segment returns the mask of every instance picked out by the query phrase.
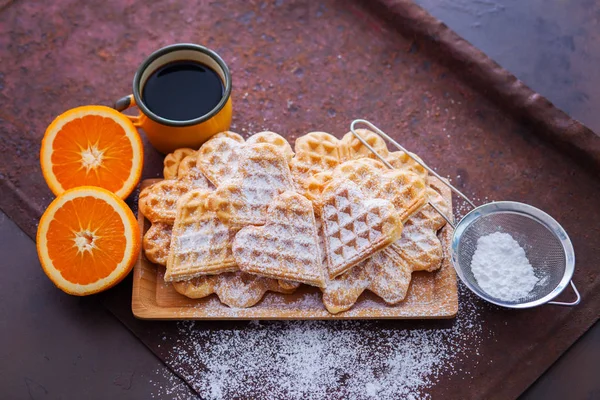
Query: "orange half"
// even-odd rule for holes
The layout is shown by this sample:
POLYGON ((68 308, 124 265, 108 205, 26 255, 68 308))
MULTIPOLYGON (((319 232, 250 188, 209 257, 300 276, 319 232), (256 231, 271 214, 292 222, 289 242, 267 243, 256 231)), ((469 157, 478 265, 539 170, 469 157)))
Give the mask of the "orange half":
POLYGON ((43 270, 56 286, 67 293, 81 296, 100 292, 113 286, 119 282, 131 271, 140 250, 141 236, 135 217, 125 202, 108 190, 96 187, 84 186, 78 188, 67 190, 53 201, 46 210, 39 223, 37 234, 37 251, 43 270))
POLYGON ((57 117, 46 130, 42 143, 40 157, 41 167, 45 180, 54 194, 58 195, 69 189, 80 186, 96 186, 104 188, 114 193, 121 198, 125 198, 133 191, 141 176, 143 161, 143 146, 136 128, 126 116, 111 108, 103 106, 82 106, 70 110, 57 117))

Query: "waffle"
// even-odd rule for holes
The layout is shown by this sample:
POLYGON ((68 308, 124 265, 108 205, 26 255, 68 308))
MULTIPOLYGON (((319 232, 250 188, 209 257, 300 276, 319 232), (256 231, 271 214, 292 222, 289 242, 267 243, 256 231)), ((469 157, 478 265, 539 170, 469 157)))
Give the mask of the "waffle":
POLYGON ((238 153, 244 147, 244 143, 235 140, 223 134, 219 137, 214 137, 204 143, 198 152, 197 161, 197 166, 213 185, 217 186, 222 182, 227 180, 232 177, 237 169, 239 157, 238 153))
MULTIPOLYGON (((428 171, 426 169, 416 162, 403 151, 398 151, 394 152, 390 152, 385 159, 393 168, 403 170, 409 170, 418 175, 424 179, 427 179, 428 175, 428 171)), ((416 154, 409 153, 414 157, 422 161, 416 154)))
POLYGON ((192 183, 176 179, 170 179, 158 182, 142 190, 139 196, 139 210, 143 213, 145 217, 153 223, 162 222, 172 224, 175 222, 176 210, 176 205, 179 198, 193 189, 192 183))
POLYGON ((389 152, 385 143, 379 136, 368 130, 356 131, 396 169, 390 170, 350 132, 340 140, 324 132, 313 132, 295 140, 295 154, 285 139, 272 132, 260 132, 245 140, 239 135, 229 131, 216 134, 198 150, 180 149, 165 157, 165 180, 142 190, 139 210, 153 223, 142 239, 146 257, 152 262, 168 266, 164 280, 171 282, 177 291, 191 298, 203 298, 215 292, 223 303, 233 307, 250 307, 259 302, 268 290, 290 294, 302 283, 320 287, 323 293, 323 302, 328 311, 334 314, 350 309, 365 290, 371 291, 389 304, 396 304, 405 298, 413 271, 432 271, 439 268, 444 255, 436 233, 446 222, 432 207, 426 205, 428 200, 444 213, 451 211, 440 193, 442 182, 429 176, 424 168, 403 152, 389 152))
MULTIPOLYGON (((396 304, 405 298, 413 271, 433 271, 440 268, 444 256, 441 243, 436 232, 444 226, 445 220, 429 206, 425 206, 405 223, 401 238, 388 247, 364 261, 342 275, 328 282, 326 287, 323 291, 323 302, 328 311, 334 314, 344 311, 352 307, 364 290, 370 290, 389 304, 396 304)), ((448 212, 449 206, 442 196, 432 187, 428 187, 429 199, 444 212, 448 212)), ((430 178, 431 186, 438 187, 443 184, 435 178, 430 178)))
POLYGON ((317 209, 321 208, 321 192, 328 183, 334 179, 351 181, 355 183, 367 197, 380 198, 388 200, 396 207, 402 221, 406 221, 409 217, 424 206, 427 201, 427 188, 425 180, 411 171, 405 170, 389 170, 381 162, 372 159, 362 158, 341 163, 333 172, 323 172, 313 176, 306 181, 304 187, 305 194, 317 205, 317 209))
POLYGON ((146 258, 153 263, 161 265, 166 265, 169 252, 172 229, 172 225, 167 223, 160 222, 156 222, 149 228, 143 238, 143 247, 146 258))
MULTIPOLYGON (((376 294, 389 304, 395 304, 403 300, 407 292, 413 271, 433 271, 439 269, 444 256, 441 243, 436 232, 445 225, 445 220, 432 208, 426 205, 418 212, 409 218, 404 225, 401 238, 388 247, 359 264, 347 272, 336 278, 327 282, 327 287, 323 291, 323 302, 328 311, 335 314, 350 309, 364 290, 369 290, 376 294)), ((431 185, 427 187, 429 201, 433 203, 443 212, 449 212, 449 205, 446 201, 434 187, 441 191, 442 182, 435 178, 429 178, 431 185)))
POLYGON ((180 148, 169 154, 165 158, 163 162, 164 167, 163 174, 165 179, 176 179, 178 175, 178 169, 181 162, 184 158, 195 152, 195 150, 188 148, 180 148))
POLYGON ((298 188, 302 188, 304 181, 313 175, 325 171, 332 170, 339 164, 340 164, 345 156, 339 140, 330 134, 323 132, 311 132, 295 140, 295 149, 296 155, 290 163, 290 168, 295 182, 298 188))
POLYGON ((215 213, 206 209, 205 204, 209 192, 202 189, 195 189, 181 198, 177 206, 177 213, 173 229, 171 243, 165 276, 165 281, 176 281, 188 279, 201 275, 218 273, 238 270, 231 251, 231 243, 237 230, 223 224, 217 217, 215 213))
POLYGON ((382 199, 368 199, 353 182, 342 180, 333 180, 325 188, 323 192, 321 217, 323 222, 329 277, 332 279, 348 270, 354 266, 395 241, 400 237, 402 230, 402 222, 394 206, 389 201, 382 199))
POLYGON ((144 236, 142 245, 147 258, 152 262, 162 265, 166 265, 170 244, 172 225, 175 220, 177 202, 181 196, 193 189, 211 190, 212 186, 196 165, 197 152, 190 149, 179 149, 165 157, 165 168, 164 173, 172 178, 162 181, 144 189, 139 195, 139 209, 153 224, 144 236))
MULTIPOLYGON (((377 159, 377 156, 370 151, 358 138, 356 138, 352 132, 348 132, 341 140, 341 144, 345 149, 345 154, 344 161, 362 158, 368 158, 377 159)), ((389 152, 385 141, 377 134, 367 129, 356 129, 356 132, 380 155, 385 158, 388 156, 389 152)))
MULTIPOLYGON (((451 213, 450 205, 448 203, 440 193, 441 190, 448 190, 446 186, 436 178, 431 177, 429 178, 430 186, 428 189, 428 201, 437 207, 440 211, 449 216, 451 213)), ((435 231, 437 231, 443 227, 446 223, 445 219, 436 211, 430 206, 425 206, 413 217, 413 221, 418 219, 423 220, 421 223, 425 224, 435 231)))
POLYGON ((356 266, 347 272, 336 278, 327 282, 327 286, 323 290, 323 304, 330 313, 335 314, 350 309, 365 290, 369 290, 379 296, 387 303, 391 305, 397 304, 404 299, 409 288, 412 270, 408 263, 395 252, 386 248, 356 266))
POLYGON ((300 190, 304 195, 316 205, 315 212, 320 213, 320 204, 323 190, 328 183, 333 179, 334 174, 333 170, 327 170, 313 175, 305 180, 303 184, 303 190, 300 190))
POLYGON ((240 135, 234 132, 230 131, 223 131, 212 136, 210 139, 223 138, 223 137, 228 138, 240 143, 244 143, 244 138, 240 135))
POLYGON ((273 145, 282 155, 287 161, 293 157, 293 153, 289 144, 285 138, 273 132, 265 131, 256 134, 250 137, 245 144, 243 140, 240 136, 231 132, 224 132, 214 136, 200 148, 197 163, 198 167, 211 182, 216 186, 227 180, 232 178, 237 170, 241 150, 247 146, 262 143, 273 145))
POLYGON ((287 294, 293 293, 295 288, 289 289, 281 287, 277 280, 255 276, 238 271, 214 275, 203 276, 180 282, 173 282, 173 286, 177 292, 193 299, 199 299, 210 295, 216 293, 221 302, 233 308, 244 308, 251 307, 260 301, 266 292, 270 291, 287 294))
POLYGON ((207 200, 208 208, 215 211, 223 223, 234 225, 263 225, 266 221, 267 207, 276 195, 286 190, 291 189, 293 185, 288 165, 279 148, 267 143, 245 145, 239 154, 239 165, 234 177, 219 185, 216 191, 212 193, 207 200))
POLYGON ((379 161, 365 158, 352 160, 339 165, 333 172, 333 179, 339 178, 346 179, 355 183, 367 196, 389 200, 396 208, 400 215, 401 220, 404 221, 411 215, 424 206, 427 200, 427 190, 426 181, 417 175, 409 171, 403 170, 392 170, 386 169, 384 164, 379 161))
POLYGON ((413 271, 433 271, 440 268, 443 257, 443 253, 441 243, 434 230, 425 224, 421 223, 423 220, 416 219, 415 221, 410 220, 404 225, 404 229, 401 238, 389 247, 396 252, 411 265, 413 271))
POLYGON ((177 202, 181 196, 194 189, 212 190, 212 185, 195 165, 196 152, 192 151, 187 156, 180 160, 177 169, 176 179, 167 179, 156 183, 142 190, 139 196, 139 209, 144 215, 148 219, 153 223, 158 222, 173 224, 175 220, 177 202))
POLYGON ((267 223, 263 226, 249 226, 240 230, 235 237, 233 244, 233 253, 236 261, 242 271, 266 277, 305 283, 313 286, 324 287, 325 283, 325 275, 322 263, 318 241, 317 228, 311 202, 302 196, 292 191, 288 191, 276 196, 267 209, 267 223))
POLYGON ((246 142, 248 144, 266 143, 271 144, 280 149, 284 157, 289 164, 294 156, 294 153, 288 141, 283 137, 273 132, 269 131, 264 131, 255 134, 249 137, 246 142))
POLYGON ((185 182, 189 182, 193 188, 200 189, 204 189, 211 190, 215 187, 211 183, 197 166, 197 152, 194 152, 183 159, 180 163, 178 171, 178 178, 185 182))
MULTIPOLYGON (((441 242, 437 236, 437 233, 446 223, 445 219, 428 205, 412 216, 405 225, 401 238, 389 247, 394 250, 402 257, 411 264, 413 271, 433 271, 439 269, 443 258, 443 254, 441 242)), ((433 203, 441 211, 447 215, 450 213, 449 205, 445 199, 432 187, 443 185, 437 178, 430 178, 431 186, 428 187, 429 197, 429 202, 433 203)))
POLYGON ((294 291, 302 284, 299 282, 285 280, 281 280, 281 279, 277 281, 279 285, 282 290, 294 291))

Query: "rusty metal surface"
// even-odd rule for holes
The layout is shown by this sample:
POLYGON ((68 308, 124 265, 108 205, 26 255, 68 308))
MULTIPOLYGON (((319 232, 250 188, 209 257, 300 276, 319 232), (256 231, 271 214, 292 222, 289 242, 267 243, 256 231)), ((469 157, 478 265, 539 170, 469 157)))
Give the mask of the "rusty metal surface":
MULTIPOLYGON (((437 52, 437 44, 420 38, 419 28, 412 33, 397 34, 397 19, 382 25, 379 13, 358 3, 336 0, 313 2, 299 1, 200 2, 170 1, 151 5, 138 0, 114 1, 83 5, 73 0, 58 0, 49 5, 43 2, 16 2, 0 10, 0 52, 3 64, 0 80, 0 177, 2 184, 0 206, 33 238, 37 216, 52 199, 39 170, 38 157, 40 138, 51 119, 68 108, 84 104, 109 104, 131 90, 131 79, 138 64, 154 49, 173 42, 187 41, 205 44, 221 54, 233 73, 234 130, 245 134, 269 128, 292 139, 311 130, 324 130, 341 137, 354 117, 371 119, 444 174, 453 177, 460 189, 477 199, 502 199, 526 202, 552 213, 572 237, 578 261, 575 277, 584 299, 580 307, 569 309, 543 307, 518 313, 481 304, 484 328, 494 336, 483 342, 477 368, 468 360, 454 366, 472 372, 468 375, 444 374, 429 394, 471 398, 516 397, 600 316, 597 263, 600 254, 600 184, 595 173, 564 154, 561 147, 545 141, 544 137, 469 85, 469 80, 453 71, 448 52, 437 52), (512 374, 518 364, 527 366, 519 375, 512 374)), ((134 321, 130 313, 130 288, 121 286, 106 294, 106 305, 155 353, 165 360, 170 347, 160 340, 165 331, 176 335, 174 324, 134 321)), ((146 144, 145 178, 158 176, 161 157, 146 144)), ((362 328, 418 326, 407 322, 380 322, 362 328)), ((392 4, 399 19, 409 3, 400 0, 392 4)), ((448 326, 433 321, 424 325, 434 330, 448 326)), ((431 28, 431 21, 421 22, 421 33, 431 28)), ((233 325, 224 323, 211 329, 230 329, 233 325)))

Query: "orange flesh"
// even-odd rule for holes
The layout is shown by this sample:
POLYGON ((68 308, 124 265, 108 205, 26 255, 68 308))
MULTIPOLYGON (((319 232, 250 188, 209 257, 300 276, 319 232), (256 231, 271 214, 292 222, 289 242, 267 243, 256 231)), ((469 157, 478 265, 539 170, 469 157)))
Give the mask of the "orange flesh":
POLYGON ((126 244, 125 229, 120 217, 116 211, 104 201, 89 196, 72 199, 56 211, 53 219, 50 223, 46 237, 49 256, 55 268, 60 271, 63 277, 70 282, 83 285, 95 282, 108 276, 124 258, 126 244), (78 242, 83 246, 83 251, 75 242, 79 236, 78 242))
POLYGON ((82 185, 100 186, 114 192, 120 189, 128 178, 132 167, 133 151, 131 144, 123 128, 117 123, 111 119, 95 115, 88 115, 69 122, 63 126, 56 136, 53 143, 52 164, 52 171, 65 190, 82 185))

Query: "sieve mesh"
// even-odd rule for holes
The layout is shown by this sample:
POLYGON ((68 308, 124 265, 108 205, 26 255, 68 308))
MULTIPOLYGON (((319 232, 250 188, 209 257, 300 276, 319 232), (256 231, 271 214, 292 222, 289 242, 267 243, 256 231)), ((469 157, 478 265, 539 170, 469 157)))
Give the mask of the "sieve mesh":
POLYGON ((544 224, 530 216, 509 211, 497 211, 477 218, 465 229, 458 244, 457 255, 458 266, 462 272, 463 277, 485 297, 504 303, 512 305, 526 303, 538 300, 552 292, 560 283, 565 273, 566 263, 565 251, 559 238, 544 224), (477 245, 477 240, 482 236, 494 233, 501 232, 510 234, 525 251, 527 257, 539 281, 528 296, 517 301, 512 302, 498 299, 491 296, 481 289, 471 270, 471 261, 477 245))

